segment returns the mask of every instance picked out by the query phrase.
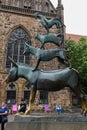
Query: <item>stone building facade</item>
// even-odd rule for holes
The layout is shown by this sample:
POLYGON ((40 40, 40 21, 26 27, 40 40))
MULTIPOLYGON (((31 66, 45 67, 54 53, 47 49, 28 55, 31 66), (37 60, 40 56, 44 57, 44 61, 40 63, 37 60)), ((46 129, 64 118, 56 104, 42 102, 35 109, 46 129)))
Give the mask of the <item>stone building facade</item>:
MULTIPOLYGON (((34 46, 39 48, 41 44, 39 44, 41 43, 34 38, 37 33, 42 34, 46 34, 46 30, 43 27, 40 21, 40 19, 35 19, 33 14, 37 11, 38 11, 43 15, 48 18, 57 17, 64 23, 63 8, 63 4, 62 6, 61 0, 58 0, 58 5, 56 9, 54 7, 50 1, 51 0, 4 0, 0 0, 0 102, 3 100, 7 100, 8 105, 11 106, 11 105, 16 103, 20 103, 21 98, 25 98, 25 99, 28 103, 30 91, 29 89, 29 85, 24 79, 20 79, 15 82, 8 84, 7 83, 3 82, 8 72, 10 67, 12 67, 12 65, 9 59, 8 60, 8 56, 12 57, 15 61, 25 63, 34 66, 36 65, 36 59, 33 55, 24 56, 23 53, 25 46, 24 42, 28 42, 34 46)), ((71 106, 72 104, 72 98, 71 93, 69 89, 65 88, 65 89, 58 92, 45 92, 45 94, 42 90, 41 92, 38 91, 36 95, 35 102, 33 103, 37 104, 37 105, 39 109, 39 105, 42 105, 47 103, 52 105, 52 106, 56 104, 61 104, 64 106, 71 106)), ((63 67, 60 63, 59 64, 56 58, 55 59, 48 62, 41 62, 39 68, 43 69, 44 70, 57 69, 63 67)), ((51 33, 55 33, 62 32, 65 34, 65 27, 61 29, 56 29, 55 25, 50 30, 51 33)), ((46 49, 53 48, 57 47, 53 44, 48 43, 46 46, 46 49)))

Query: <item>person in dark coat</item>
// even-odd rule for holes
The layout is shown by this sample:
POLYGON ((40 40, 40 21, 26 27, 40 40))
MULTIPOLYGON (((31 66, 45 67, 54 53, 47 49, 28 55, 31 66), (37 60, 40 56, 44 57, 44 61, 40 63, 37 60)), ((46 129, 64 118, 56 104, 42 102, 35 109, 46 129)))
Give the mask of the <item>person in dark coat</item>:
POLYGON ((0 106, 0 120, 1 126, 1 130, 4 130, 4 125, 8 120, 8 107, 5 101, 1 103, 3 104, 0 106))
POLYGON ((21 103, 20 103, 18 112, 20 112, 25 113, 26 109, 26 104, 24 99, 21 99, 21 103))

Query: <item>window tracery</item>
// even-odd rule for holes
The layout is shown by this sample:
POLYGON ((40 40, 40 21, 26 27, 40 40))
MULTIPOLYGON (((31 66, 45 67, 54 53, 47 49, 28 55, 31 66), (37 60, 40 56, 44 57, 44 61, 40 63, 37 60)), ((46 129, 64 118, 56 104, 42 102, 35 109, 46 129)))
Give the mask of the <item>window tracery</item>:
POLYGON ((7 50, 6 61, 6 68, 8 68, 12 67, 12 64, 8 57, 11 57, 15 62, 19 62, 27 64, 29 64, 30 59, 29 55, 24 56, 23 53, 25 49, 25 46, 27 46, 23 43, 27 42, 29 45, 30 42, 28 34, 20 27, 16 29, 15 29, 10 35, 7 46, 7 50))

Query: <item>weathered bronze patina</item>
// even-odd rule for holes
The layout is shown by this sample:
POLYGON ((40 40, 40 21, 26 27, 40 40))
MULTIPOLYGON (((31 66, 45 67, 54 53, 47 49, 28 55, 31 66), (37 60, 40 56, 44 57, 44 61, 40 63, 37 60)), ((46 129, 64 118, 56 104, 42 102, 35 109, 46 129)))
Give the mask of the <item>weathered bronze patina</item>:
POLYGON ((79 81, 79 76, 77 71, 70 66, 69 61, 67 58, 66 54, 66 50, 63 48, 61 46, 64 40, 64 38, 63 34, 60 33, 55 35, 50 33, 49 34, 49 29, 54 25, 56 25, 57 29, 59 27, 63 27, 63 25, 61 21, 57 18, 54 18, 49 20, 38 12, 37 11, 34 15, 35 17, 39 17, 41 18, 41 22, 43 26, 44 26, 47 31, 47 35, 43 35, 37 34, 36 38, 42 43, 42 44, 41 48, 45 46, 43 45, 48 42, 51 42, 60 47, 58 49, 58 47, 54 49, 44 50, 42 49, 38 49, 34 47, 29 45, 30 44, 26 44, 26 48, 24 52, 24 54, 30 54, 30 53, 34 55, 37 59, 37 63, 35 67, 31 67, 23 64, 21 63, 15 63, 15 61, 10 58, 11 62, 13 63, 14 67, 11 68, 8 74, 8 75, 5 80, 7 83, 15 81, 20 77, 25 79, 29 82, 30 86, 31 94, 30 92, 30 97, 29 106, 26 112, 25 113, 26 115, 29 114, 33 103, 35 99, 36 92, 37 90, 52 91, 58 91, 64 88, 64 87, 68 87, 80 98, 80 89, 78 85, 79 81), (66 65, 68 65, 71 67, 65 67, 67 68, 57 70, 49 71, 43 71, 39 69, 37 69, 40 62, 41 61, 47 61, 51 60, 56 57, 57 57, 60 62, 66 65), (58 39, 59 37, 60 39, 60 40, 58 39))
POLYGON ((80 97, 80 93, 78 84, 79 80, 79 76, 77 71, 76 70, 72 68, 68 68, 57 70, 49 71, 45 71, 37 70, 33 72, 33 70, 34 68, 29 66, 23 65, 25 64, 15 63, 10 57, 11 62, 13 63, 14 67, 11 68, 8 75, 5 80, 7 83, 15 81, 19 78, 22 77, 20 78, 25 78, 30 84, 31 92, 30 96, 29 107, 25 113, 26 115, 29 114, 30 111, 33 103, 35 99, 36 92, 37 90, 54 91, 58 91, 62 89, 67 86, 68 87, 72 89, 76 94, 79 98, 80 97))
POLYGON ((30 46, 30 45, 25 43, 26 45, 26 50, 24 52, 25 56, 26 54, 30 54, 30 53, 34 55, 35 55, 35 56, 37 59, 37 64, 34 70, 35 71, 37 69, 40 62, 41 61, 49 61, 56 57, 57 57, 60 62, 64 64, 69 65, 69 64, 66 54, 66 50, 63 48, 59 48, 46 50, 38 49, 32 46, 30 46))
POLYGON ((58 34, 54 34, 48 33, 47 35, 43 35, 37 34, 35 38, 39 40, 41 43, 42 44, 40 48, 44 48, 44 44, 49 42, 52 43, 56 44, 57 46, 61 47, 62 43, 63 45, 64 39, 64 35, 60 33, 58 34))
POLYGON ((34 14, 35 18, 37 18, 37 17, 41 18, 41 22, 44 27, 47 31, 47 33, 49 33, 49 29, 54 25, 56 25, 57 28, 60 28, 64 26, 62 22, 57 18, 48 19, 44 16, 42 15, 38 12, 37 12, 35 13, 34 14))

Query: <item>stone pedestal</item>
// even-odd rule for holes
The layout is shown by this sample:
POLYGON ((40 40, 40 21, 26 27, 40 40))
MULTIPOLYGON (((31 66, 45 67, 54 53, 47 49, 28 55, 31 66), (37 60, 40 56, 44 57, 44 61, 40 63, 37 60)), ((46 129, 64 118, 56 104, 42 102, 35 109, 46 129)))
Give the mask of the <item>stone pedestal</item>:
POLYGON ((6 126, 6 130, 86 130, 87 128, 87 117, 83 117, 80 115, 77 116, 76 114, 74 117, 74 114, 69 116, 65 115, 59 115, 51 116, 53 115, 45 116, 47 115, 43 116, 34 115, 26 116, 16 116, 13 122, 8 122, 6 126))

